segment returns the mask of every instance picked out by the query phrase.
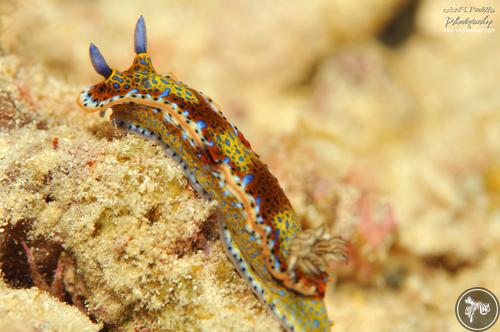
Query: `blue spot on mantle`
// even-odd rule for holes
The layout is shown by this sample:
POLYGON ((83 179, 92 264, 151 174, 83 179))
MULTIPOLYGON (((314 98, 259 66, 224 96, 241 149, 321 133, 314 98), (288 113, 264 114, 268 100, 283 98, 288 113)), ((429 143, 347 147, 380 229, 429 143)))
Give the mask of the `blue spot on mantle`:
POLYGON ((242 181, 245 186, 252 182, 254 178, 255 177, 251 174, 248 174, 244 176, 242 181))
POLYGON ((200 130, 201 130, 207 126, 205 122, 203 120, 199 120, 197 123, 198 126, 200 130))
POLYGON ((159 95, 160 98, 168 96, 170 93, 170 88, 166 88, 162 93, 162 94, 159 95))

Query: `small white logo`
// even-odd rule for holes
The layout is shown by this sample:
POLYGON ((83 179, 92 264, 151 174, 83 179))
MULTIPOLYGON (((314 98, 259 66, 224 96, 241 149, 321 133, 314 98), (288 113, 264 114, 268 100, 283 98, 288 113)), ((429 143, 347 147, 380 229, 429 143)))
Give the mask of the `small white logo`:
POLYGON ((474 316, 474 313, 479 309, 480 314, 484 316, 490 312, 490 307, 489 303, 485 303, 478 301, 474 301, 470 296, 465 299, 465 303, 468 305, 465 309, 465 315, 469 317, 470 324, 471 322, 472 324, 474 316))

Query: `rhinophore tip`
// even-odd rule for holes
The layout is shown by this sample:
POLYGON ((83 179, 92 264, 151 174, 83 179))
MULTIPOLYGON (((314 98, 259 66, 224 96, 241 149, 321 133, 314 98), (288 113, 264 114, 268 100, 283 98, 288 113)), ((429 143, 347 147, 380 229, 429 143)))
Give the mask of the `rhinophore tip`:
POLYGON ((138 54, 147 52, 147 43, 146 28, 144 19, 142 15, 141 15, 137 22, 135 30, 134 41, 135 52, 138 54))
POLYGON ((91 42, 89 49, 89 53, 92 64, 97 73, 98 73, 104 77, 107 78, 111 75, 112 71, 113 70, 109 67, 104 58, 97 47, 92 43, 91 42))

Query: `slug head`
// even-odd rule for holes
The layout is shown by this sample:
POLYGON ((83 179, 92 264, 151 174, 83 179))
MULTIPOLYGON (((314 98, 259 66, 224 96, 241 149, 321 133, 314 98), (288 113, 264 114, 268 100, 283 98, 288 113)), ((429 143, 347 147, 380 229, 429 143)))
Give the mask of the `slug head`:
POLYGON ((132 66, 128 69, 121 72, 115 69, 109 67, 99 50, 94 44, 90 43, 89 53, 92 64, 97 73, 104 77, 104 81, 92 86, 81 92, 77 99, 78 105, 83 109, 88 112, 102 111, 114 105, 127 102, 127 97, 134 94, 147 97, 148 99, 160 96, 167 97, 170 91, 170 86, 177 83, 168 76, 162 76, 157 74, 152 64, 151 59, 147 52, 147 42, 145 22, 141 15, 136 25, 134 39, 134 47, 136 54, 132 66))

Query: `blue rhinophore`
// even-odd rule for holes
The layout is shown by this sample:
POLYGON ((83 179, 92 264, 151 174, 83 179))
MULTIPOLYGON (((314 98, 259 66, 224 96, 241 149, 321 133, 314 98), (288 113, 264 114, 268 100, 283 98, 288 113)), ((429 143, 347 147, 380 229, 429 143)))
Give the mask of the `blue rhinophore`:
POLYGON ((91 61, 92 64, 97 73, 98 73, 104 77, 107 78, 112 74, 112 70, 108 65, 99 50, 95 45, 91 43, 89 49, 89 53, 91 61))
MULTIPOLYGON (((142 16, 142 14, 137 22, 134 37, 134 44, 135 52, 138 54, 147 52, 147 39, 146 28, 144 20, 142 16)), ((148 65, 145 63, 143 63, 144 65, 148 65)), ((143 62, 141 58, 141 63, 143 62)))

